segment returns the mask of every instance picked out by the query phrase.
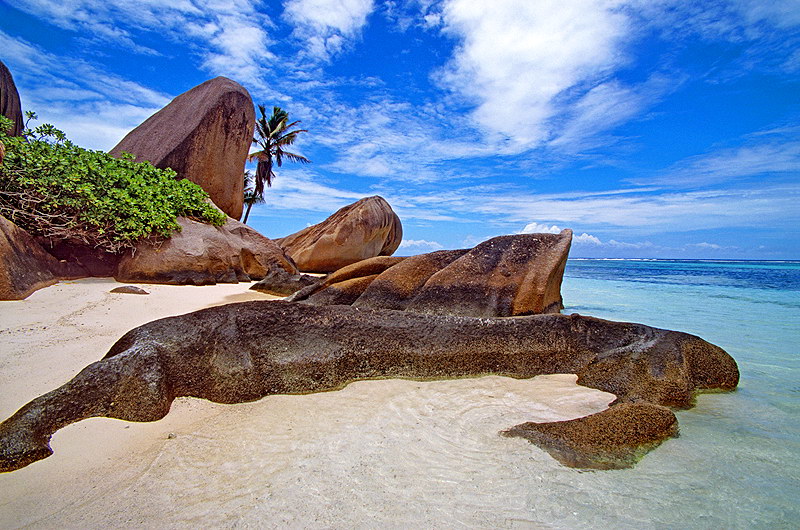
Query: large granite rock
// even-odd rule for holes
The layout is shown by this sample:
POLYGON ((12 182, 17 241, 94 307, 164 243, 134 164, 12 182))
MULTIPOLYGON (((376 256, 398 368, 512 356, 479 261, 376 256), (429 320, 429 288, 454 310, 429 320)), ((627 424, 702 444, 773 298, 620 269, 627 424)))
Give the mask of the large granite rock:
POLYGON ((22 300, 38 289, 57 283, 56 273, 59 268, 59 262, 39 245, 30 234, 3 216, 0 216, 0 300, 22 300))
POLYGON ((560 290, 572 235, 569 229, 557 234, 532 234, 495 237, 469 250, 440 251, 406 258, 380 271, 369 267, 376 258, 351 266, 364 273, 359 276, 346 269, 330 275, 316 285, 298 292, 290 299, 316 305, 351 304, 357 307, 406 310, 420 313, 460 315, 482 317, 501 317, 558 312, 563 308, 560 290))
POLYGON ((20 136, 24 127, 23 114, 21 108, 21 104, 19 95, 11 73, 4 63, 0 60, 0 113, 11 120, 14 124, 9 134, 12 136, 20 136))
POLYGON ((114 278, 121 282, 204 285, 219 283, 232 283, 262 279, 271 271, 281 270, 290 275, 298 274, 296 267, 277 244, 246 225, 229 218, 225 225, 218 227, 184 218, 177 218, 182 230, 157 246, 144 241, 120 260, 114 278))
POLYGON ((203 83, 180 95, 128 134, 110 153, 115 157, 127 152, 135 155, 137 161, 149 161, 158 168, 173 168, 181 178, 186 178, 199 185, 208 193, 214 203, 230 217, 240 219, 243 207, 243 175, 245 160, 252 142, 255 117, 253 102, 247 90, 237 83, 224 77, 218 77, 203 83))
POLYGON ((402 226, 398 217, 384 199, 377 196, 362 199, 339 210, 323 222, 304 229, 276 241, 295 262, 301 271, 322 273, 331 272, 365 259, 377 256, 388 256, 394 253, 402 239, 402 226))
MULTIPOLYGON (((457 317, 338 306, 314 306, 278 301, 259 301, 225 305, 152 322, 126 333, 100 361, 91 364, 65 385, 31 401, 0 425, 0 471, 11 471, 53 454, 48 441, 56 430, 87 417, 105 416, 130 421, 154 421, 166 416, 174 397, 191 396, 222 403, 249 402, 270 394, 317 392, 338 389, 355 380, 391 377, 446 378, 493 374, 527 378, 540 374, 577 373, 579 384, 617 394, 617 404, 641 402, 674 407, 691 407, 696 392, 708 389, 732 390, 740 379, 736 362, 723 350, 692 335, 635 324, 612 322, 588 317, 556 314, 506 318, 457 317)), ((645 429, 653 414, 627 414, 600 416, 585 436, 610 432, 605 418, 628 432, 645 429)))

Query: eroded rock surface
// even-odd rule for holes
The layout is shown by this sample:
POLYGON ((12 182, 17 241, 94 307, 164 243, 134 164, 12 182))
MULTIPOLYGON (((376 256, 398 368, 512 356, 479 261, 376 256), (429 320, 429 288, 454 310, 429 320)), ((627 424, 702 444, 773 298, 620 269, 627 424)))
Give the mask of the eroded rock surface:
POLYGON ((402 239, 402 226, 398 217, 382 197, 374 196, 362 199, 337 211, 323 222, 306 228, 276 241, 295 262, 300 270, 305 272, 328 273, 359 261, 377 256, 388 256, 394 253, 402 239))
MULTIPOLYGON (((167 414, 174 397, 192 396, 222 403, 248 402, 270 394, 325 391, 339 388, 354 380, 381 377, 446 378, 492 374, 524 378, 553 373, 577 373, 579 384, 617 394, 619 403, 641 401, 659 405, 689 407, 696 391, 704 389, 733 390, 740 376, 735 361, 723 350, 692 335, 635 324, 612 322, 588 317, 555 314, 508 318, 480 318, 444 316, 340 306, 312 306, 295 303, 266 301, 229 304, 152 322, 124 334, 103 359, 88 366, 67 384, 33 400, 0 425, 0 471, 14 470, 52 454, 48 443, 52 434, 65 425, 96 415, 132 421, 155 421, 167 414)), ((634 416, 632 426, 640 425, 634 416)))
POLYGON ((272 271, 282 271, 290 275, 298 274, 296 267, 277 244, 246 225, 230 218, 223 226, 218 227, 184 218, 177 218, 181 228, 157 247, 146 241, 140 243, 133 252, 128 252, 121 260, 114 275, 115 279, 120 282, 203 285, 243 281, 260 280, 272 271))
POLYGON ((120 156, 124 151, 135 155, 137 161, 149 161, 156 167, 174 169, 179 177, 188 179, 202 187, 214 203, 229 216, 237 220, 242 216, 243 202, 243 175, 245 160, 252 142, 255 117, 253 102, 247 90, 236 82, 224 77, 217 77, 201 84, 180 95, 125 136, 121 142, 110 151, 111 156, 120 156))
POLYGON ((56 274, 60 266, 59 262, 42 248, 29 233, 4 217, 0 215, 0 300, 22 300, 38 289, 51 285, 57 282, 56 274))
POLYGON ((330 275, 316 285, 295 294, 291 299, 315 305, 348 304, 364 308, 393 309, 432 314, 446 314, 481 317, 500 317, 559 312, 563 308, 560 290, 572 236, 571 230, 565 230, 558 234, 528 234, 495 237, 468 250, 439 251, 400 259, 396 262, 387 262, 385 258, 373 258, 342 269, 330 275))
POLYGON ((8 132, 10 136, 20 136, 24 127, 23 114, 21 108, 20 96, 16 87, 11 73, 4 63, 0 60, 0 114, 10 119, 13 123, 12 129, 8 132))
POLYGON ((557 460, 567 466, 588 469, 619 469, 633 467, 646 453, 659 445, 666 439, 678 435, 678 420, 669 408, 645 402, 619 404, 599 413, 571 420, 545 423, 530 422, 518 425, 502 433, 507 436, 522 437, 545 449, 557 460))

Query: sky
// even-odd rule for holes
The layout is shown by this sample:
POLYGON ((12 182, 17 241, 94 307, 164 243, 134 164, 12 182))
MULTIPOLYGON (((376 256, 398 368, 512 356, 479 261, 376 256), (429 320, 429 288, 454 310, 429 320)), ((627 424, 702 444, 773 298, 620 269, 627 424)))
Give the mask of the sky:
POLYGON ((247 222, 268 237, 281 237, 323 220, 339 208, 371 194, 383 196, 403 220, 402 255, 471 246, 496 235, 574 230, 571 257, 718 259, 800 259, 800 0, 492 0, 270 0, 12 0, 0 0, 0 59, 11 69, 25 110, 35 110, 41 123, 52 123, 80 146, 109 151, 124 135, 179 94, 215 76, 227 76, 246 87, 256 104, 279 105, 307 131, 294 147, 313 164, 284 165, 247 222))

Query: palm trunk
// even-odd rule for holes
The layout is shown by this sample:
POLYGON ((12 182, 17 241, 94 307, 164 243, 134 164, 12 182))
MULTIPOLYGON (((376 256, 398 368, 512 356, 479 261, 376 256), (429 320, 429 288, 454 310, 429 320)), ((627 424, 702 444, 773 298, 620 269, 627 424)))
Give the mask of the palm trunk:
POLYGON ((246 224, 251 209, 253 205, 253 203, 248 203, 247 206, 246 212, 243 220, 243 224, 246 224))

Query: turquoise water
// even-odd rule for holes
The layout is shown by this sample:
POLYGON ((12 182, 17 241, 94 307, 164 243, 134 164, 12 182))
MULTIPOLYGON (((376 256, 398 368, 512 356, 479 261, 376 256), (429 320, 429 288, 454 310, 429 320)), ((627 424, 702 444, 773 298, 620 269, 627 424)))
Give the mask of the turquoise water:
MULTIPOLYGON (((634 470, 593 475, 598 478, 578 480, 587 488, 576 488, 576 498, 588 505, 595 499, 582 499, 584 492, 595 492, 600 480, 614 493, 596 506, 590 521, 626 526, 751 528, 756 527, 800 527, 800 262, 629 260, 569 260, 562 289, 566 313, 578 313, 616 320, 636 322, 693 333, 726 349, 738 362, 742 379, 735 393, 701 395, 696 408, 678 413, 681 435, 647 456, 634 470)), ((588 522, 576 520, 580 527, 588 522)))

